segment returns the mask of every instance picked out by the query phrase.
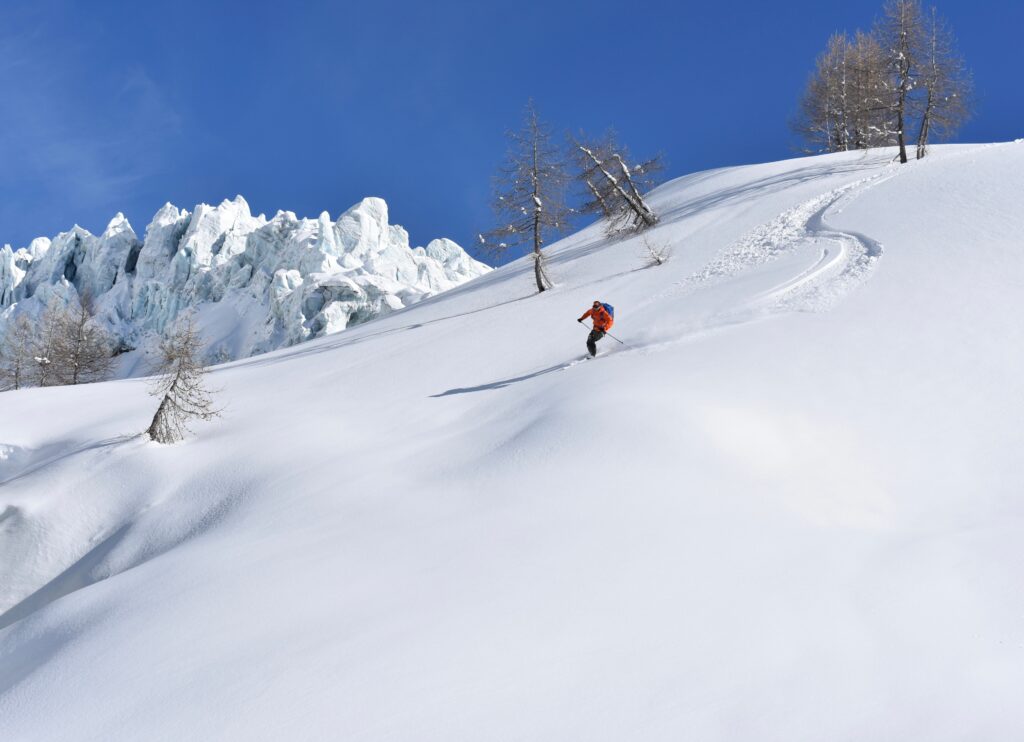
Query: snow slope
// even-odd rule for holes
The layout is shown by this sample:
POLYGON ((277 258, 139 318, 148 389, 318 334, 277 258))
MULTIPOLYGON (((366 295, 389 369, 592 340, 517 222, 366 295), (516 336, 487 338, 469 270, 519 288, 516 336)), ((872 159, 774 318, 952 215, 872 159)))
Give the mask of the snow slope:
POLYGON ((696 173, 662 186, 652 197, 664 220, 648 239, 675 248, 670 263, 645 269, 639 240, 609 243, 594 226, 551 247, 557 290, 532 296, 530 265, 524 260, 346 333, 215 368, 225 414, 184 444, 167 448, 138 439, 154 407, 141 380, 0 394, 0 698, 0 738, 7 740, 213 739, 506 740, 947 740, 1015 738, 1024 723, 1018 695, 1024 684, 1024 504, 1020 499, 1024 285, 1024 142, 936 148, 927 160, 897 168, 888 152, 852 153, 696 173), (616 305, 617 323, 598 360, 577 364, 586 334, 573 320, 597 297, 616 305))

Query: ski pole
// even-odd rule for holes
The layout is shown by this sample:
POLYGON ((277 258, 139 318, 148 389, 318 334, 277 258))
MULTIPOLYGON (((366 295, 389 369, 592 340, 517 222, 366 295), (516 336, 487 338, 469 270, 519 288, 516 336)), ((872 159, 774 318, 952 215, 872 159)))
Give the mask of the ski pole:
MULTIPOLYGON (((609 332, 605 331, 605 335, 610 337, 621 344, 628 345, 613 335, 609 332)), ((589 327, 589 328, 585 325, 583 325, 584 329, 592 330, 595 328, 589 327)), ((626 347, 631 347, 630 345, 626 347)))

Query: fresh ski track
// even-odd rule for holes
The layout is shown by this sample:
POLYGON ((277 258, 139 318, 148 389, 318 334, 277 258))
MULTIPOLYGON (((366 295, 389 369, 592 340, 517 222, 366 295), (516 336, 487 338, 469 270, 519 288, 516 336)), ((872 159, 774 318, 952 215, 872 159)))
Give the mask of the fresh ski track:
POLYGON ((779 282, 757 292, 748 300, 701 322, 672 340, 649 342, 622 349, 619 353, 635 351, 645 354, 682 343, 687 343, 716 332, 782 312, 805 311, 815 312, 826 311, 852 292, 869 277, 883 253, 883 244, 867 235, 851 230, 839 230, 828 223, 828 215, 839 213, 870 189, 900 174, 898 166, 890 165, 882 171, 803 201, 750 231, 726 248, 700 271, 642 303, 643 307, 674 297, 681 297, 726 281, 741 279, 757 268, 776 261, 791 259, 804 266, 817 255, 814 262, 779 282))
POLYGON ((699 285, 734 278, 755 267, 800 253, 817 253, 817 260, 809 267, 754 296, 745 307, 738 308, 729 314, 759 314, 777 311, 823 311, 842 299, 866 279, 882 254, 882 244, 859 232, 837 230, 828 224, 827 217, 833 211, 837 213, 869 189, 897 175, 899 171, 891 167, 885 171, 834 189, 799 204, 746 234, 690 280, 699 285))
MULTIPOLYGON (((700 272, 642 303, 638 309, 663 300, 674 294, 683 295, 739 277, 757 267, 788 257, 817 251, 817 261, 796 274, 757 293, 746 302, 720 314, 670 341, 641 343, 617 350, 616 355, 633 352, 647 354, 780 312, 799 311, 825 311, 840 301, 866 280, 883 254, 883 246, 879 241, 859 232, 832 227, 827 220, 829 213, 838 213, 872 187, 899 175, 899 168, 891 165, 883 171, 831 190, 800 203, 750 231, 723 251, 700 272)), ((552 368, 545 368, 499 384, 540 377, 553 370, 566 371, 589 359, 583 357, 552 368)), ((456 388, 438 396, 465 391, 456 388)), ((493 387, 485 385, 472 391, 493 387)))

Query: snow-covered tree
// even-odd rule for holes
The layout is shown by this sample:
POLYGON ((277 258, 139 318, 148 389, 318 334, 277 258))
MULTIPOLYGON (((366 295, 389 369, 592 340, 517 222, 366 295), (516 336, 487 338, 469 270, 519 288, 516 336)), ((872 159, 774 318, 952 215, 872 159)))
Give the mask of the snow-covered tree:
POLYGON ((600 215, 606 219, 608 232, 641 231, 657 224, 658 217, 646 202, 643 195, 656 184, 654 175, 662 169, 661 157, 657 157, 635 164, 627 149, 618 142, 614 132, 610 131, 597 140, 581 136, 571 142, 577 165, 577 178, 584 192, 585 201, 580 210, 584 213, 600 215))
POLYGON ((971 115, 972 80, 962 57, 957 51, 953 34, 945 20, 938 16, 936 9, 932 7, 926 30, 925 48, 922 63, 921 82, 924 91, 920 126, 917 143, 917 159, 924 158, 930 138, 944 138, 956 132, 971 115))
POLYGON ((202 341, 190 317, 185 317, 161 341, 156 352, 155 379, 150 393, 161 401, 146 433, 153 440, 160 443, 172 443, 182 440, 188 431, 189 420, 209 421, 220 414, 213 404, 212 393, 204 384, 206 369, 201 360, 202 341))
POLYGON ((30 384, 36 365, 34 359, 34 327, 28 316, 21 314, 8 323, 7 330, 0 345, 0 390, 9 390, 18 389, 30 384))
POLYGON ((560 234, 568 228, 572 210, 565 204, 565 193, 569 179, 562 149, 554 144, 551 128, 541 120, 531 99, 527 105, 522 129, 508 132, 509 149, 505 163, 494 182, 495 199, 493 207, 499 226, 488 233, 479 235, 482 248, 498 256, 510 249, 527 246, 533 251, 536 288, 541 292, 552 286, 545 268, 543 248, 549 236, 560 234))

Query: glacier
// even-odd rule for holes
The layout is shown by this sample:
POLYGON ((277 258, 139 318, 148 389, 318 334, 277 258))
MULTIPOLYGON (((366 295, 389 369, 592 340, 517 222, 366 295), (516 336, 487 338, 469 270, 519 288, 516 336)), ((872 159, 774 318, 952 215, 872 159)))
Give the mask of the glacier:
MULTIPOLYGON (((367 197, 333 221, 325 211, 317 219, 299 218, 291 211, 280 211, 271 219, 253 215, 244 197, 238 196, 217 206, 198 204, 191 213, 167 203, 154 215, 141 241, 127 219, 119 212, 99 237, 78 226, 51 239, 39 237, 24 248, 0 247, 0 338, 11 319, 24 311, 36 315, 51 302, 70 304, 86 301, 97 322, 112 336, 121 354, 145 348, 185 311, 192 311, 208 345, 208 361, 228 361, 255 355, 333 333, 402 308, 491 271, 448 238, 434 239, 424 247, 411 247, 407 230, 389 222, 388 206, 382 198, 367 197)), ((138 363, 123 362, 121 375, 134 375, 138 363)))

